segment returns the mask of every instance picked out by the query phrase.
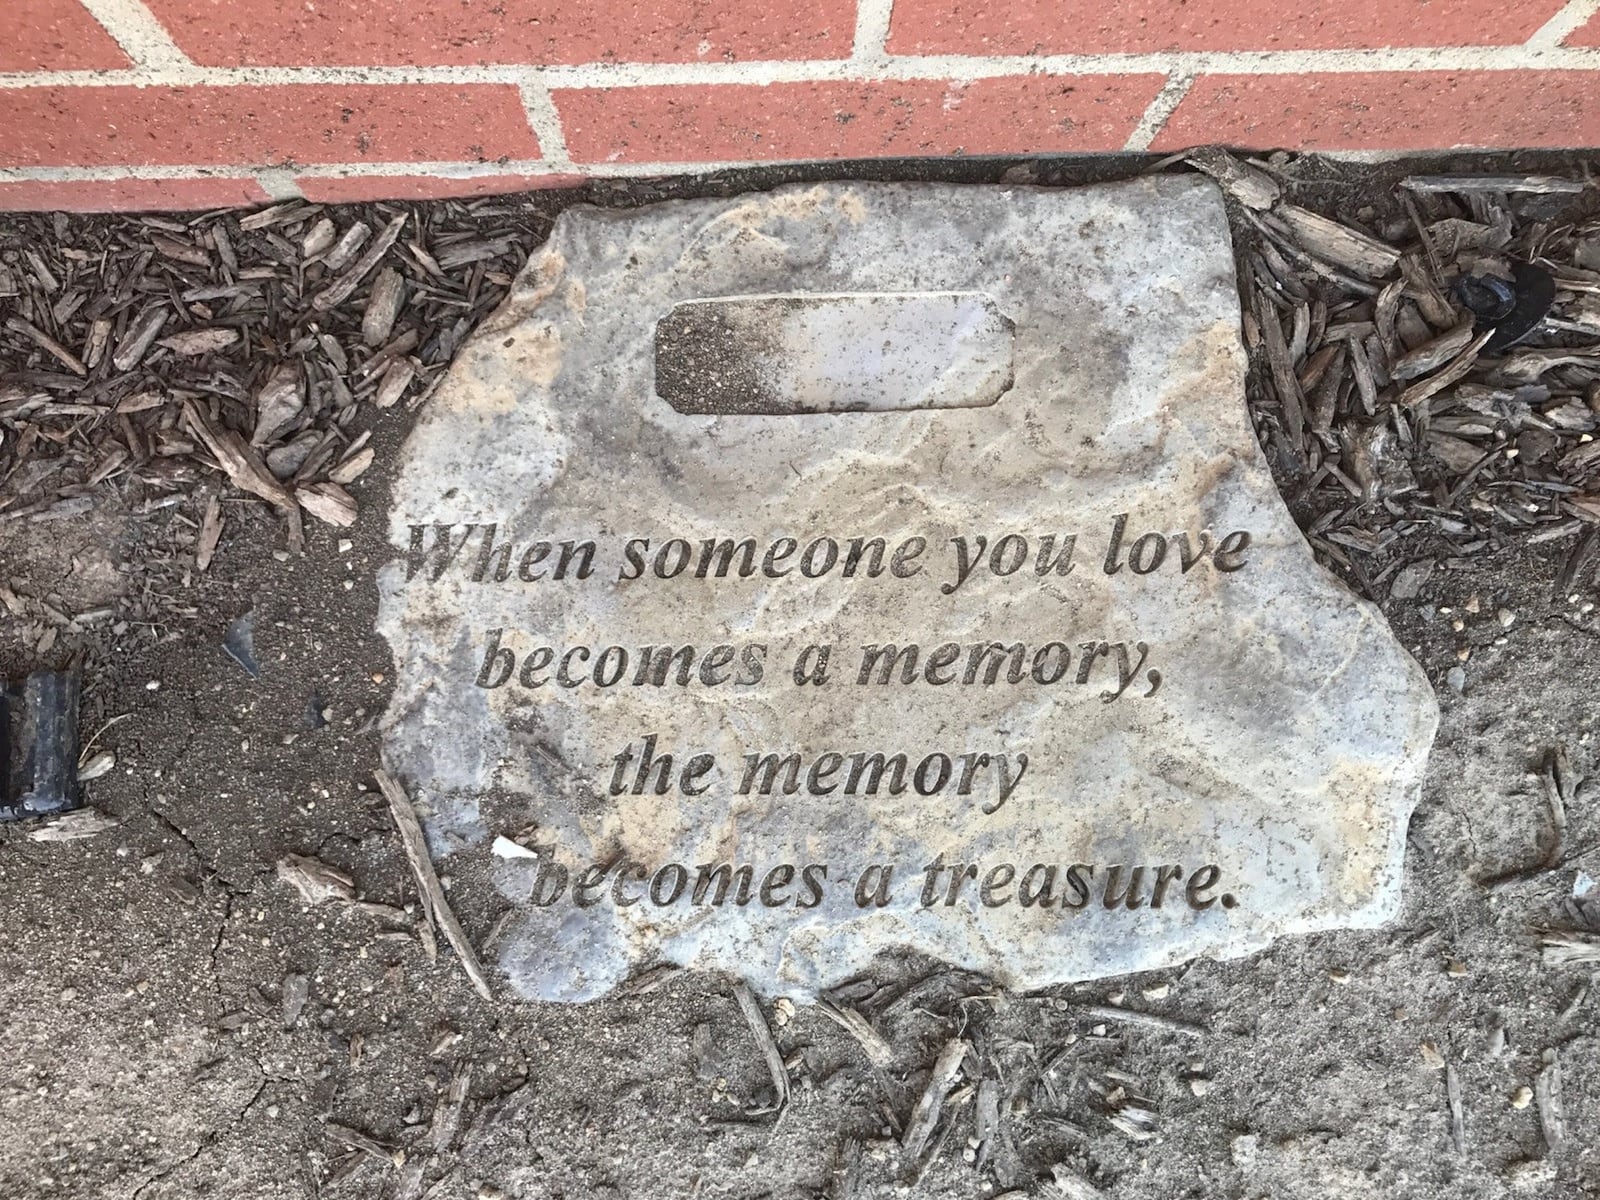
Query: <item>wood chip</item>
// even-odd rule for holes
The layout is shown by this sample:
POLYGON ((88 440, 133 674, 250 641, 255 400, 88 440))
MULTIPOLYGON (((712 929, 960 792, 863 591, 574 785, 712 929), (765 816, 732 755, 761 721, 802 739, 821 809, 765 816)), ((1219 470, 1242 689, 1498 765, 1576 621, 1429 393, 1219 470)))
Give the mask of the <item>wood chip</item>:
POLYGON ((342 528, 353 525, 358 515, 358 505, 354 498, 338 484, 330 482, 318 482, 300 488, 295 491, 295 499, 308 513, 331 525, 342 528))
MULTIPOLYGON (((1542 960, 1546 966, 1561 967, 1570 965, 1587 967, 1600 963, 1600 936, 1579 931, 1553 931, 1542 936, 1540 944, 1542 960)), ((1528 877, 1525 872, 1518 872, 1515 877, 1519 879, 1528 877)))
POLYGON ((759 1005, 747 984, 740 982, 734 986, 734 996, 768 1068, 777 1098, 776 1109, 780 1111, 787 1106, 790 1096, 790 1086, 788 1074, 781 1054, 759 1005))
POLYGON ((374 281, 363 317, 362 326, 362 338, 368 346, 376 348, 384 344, 390 335, 397 315, 402 305, 404 296, 404 281, 400 273, 392 268, 385 268, 374 281))
POLYGON ((1542 194, 1577 194, 1583 192, 1585 185, 1583 181, 1558 178, 1551 176, 1456 176, 1411 176, 1401 180, 1400 186, 1411 191, 1422 193, 1515 192, 1542 194))
POLYGON ((442 931, 461 961, 464 969, 476 990, 486 1001, 493 998, 492 988, 472 946, 458 922, 438 881, 420 824, 408 796, 396 780, 385 771, 378 770, 376 779, 387 801, 418 885, 425 916, 442 931))
POLYGON ((380 381, 373 403, 380 409, 388 409, 398 402, 415 377, 415 369, 408 359, 400 359, 390 364, 380 381))
POLYGON ((1535 1077, 1534 1084, 1535 1100, 1540 1119, 1541 1130, 1548 1150, 1553 1154, 1560 1149, 1565 1139, 1565 1129, 1560 1071, 1557 1050, 1548 1049, 1543 1052, 1542 1058, 1544 1065, 1535 1077))
POLYGON ((112 358, 113 364, 119 371, 129 371, 140 363, 168 319, 169 314, 165 307, 157 306, 146 310, 119 341, 112 358))
POLYGON ((436 1152, 444 1152, 452 1146, 460 1130, 462 1118, 471 1083, 473 1073, 471 1067, 464 1065, 458 1069, 442 1101, 434 1111, 428 1138, 436 1152))
POLYGON ((165 402, 165 395, 158 391, 142 391, 128 395, 116 405, 115 411, 120 414, 131 414, 161 407, 165 402))
POLYGON ((864 1016, 852 1007, 836 1004, 822 997, 818 1002, 819 1010, 843 1029, 860 1045, 872 1065, 880 1069, 885 1069, 891 1065, 894 1059, 893 1049, 864 1016))
POLYGON ((178 261, 201 267, 210 267, 212 258, 208 252, 190 242, 161 233, 151 234, 151 242, 163 256, 178 261))
POLYGON ((356 256, 370 235, 371 229, 365 222, 357 221, 340 237, 336 245, 323 258, 324 265, 331 271, 338 272, 356 256))
POLYGON ((240 336, 237 330, 225 328, 207 328, 185 331, 160 339, 157 343, 182 356, 196 356, 222 350, 238 341, 240 336))
POLYGON ((1400 261, 1401 253, 1387 244, 1335 221, 1294 205, 1284 205, 1274 210, 1274 215, 1281 218, 1304 249, 1310 254, 1372 280, 1384 279, 1395 270, 1400 261))
MULTIPOLYGON (((653 992, 681 973, 681 968, 671 965, 664 964, 649 969, 625 981, 617 990, 617 995, 625 997, 635 997, 653 992)), ((508 910, 508 917, 515 910, 508 910)))
POLYGON ((1262 171, 1241 161, 1219 147, 1202 147, 1186 155, 1185 161, 1212 178, 1233 198, 1247 207, 1259 210, 1270 209, 1279 199, 1282 191, 1275 179, 1262 171))
POLYGON ((258 447, 265 446, 276 438, 304 409, 304 396, 301 372, 297 363, 286 362, 278 365, 267 377, 256 396, 256 425, 251 437, 251 445, 258 447))
POLYGON ((1107 1005, 1089 1005, 1079 1007, 1076 1011, 1086 1019, 1131 1024, 1196 1038, 1205 1036, 1210 1032, 1205 1026, 1179 1019, 1107 1005))
POLYGON ((919 1162, 941 1116, 945 1102, 953 1088, 966 1057, 971 1050, 971 1045, 963 1039, 953 1037, 941 1050, 922 1093, 913 1109, 902 1140, 902 1150, 905 1157, 911 1163, 919 1162))
POLYGON ((1301 454, 1305 422, 1305 400, 1293 368, 1278 313, 1272 304, 1258 295, 1257 315, 1262 331, 1263 341, 1275 389, 1282 407, 1285 431, 1297 455, 1301 454))
POLYGON ((30 840, 47 843, 86 839, 120 826, 120 820, 92 808, 84 807, 62 814, 30 829, 28 833, 30 840))
POLYGON ((343 1144, 377 1159, 397 1166, 405 1161, 405 1154, 394 1145, 380 1140, 353 1128, 332 1122, 326 1122, 324 1129, 330 1137, 343 1144))
POLYGON ((1414 383, 1404 390, 1399 399, 1399 404, 1406 408, 1415 408, 1434 395, 1465 377, 1476 362, 1479 354, 1483 347, 1494 334, 1492 329, 1474 338, 1449 365, 1434 375, 1414 383))
POLYGON ((1459 324, 1454 328, 1396 359, 1390 368, 1390 376, 1397 381, 1407 381, 1429 374, 1444 365, 1462 351, 1473 339, 1473 323, 1470 319, 1459 324))
POLYGON ((345 485, 353 482, 369 469, 375 459, 375 452, 370 448, 364 448, 341 462, 329 472, 329 480, 336 484, 345 485))
POLYGON ((76 374, 82 376, 87 374, 88 369, 84 363, 58 342, 27 321, 19 317, 13 316, 6 319, 5 327, 30 339, 76 374))
POLYGON ((206 445, 219 465, 237 488, 267 500, 283 510, 294 510, 298 505, 293 495, 272 475, 239 434, 231 430, 213 428, 192 400, 185 400, 183 406, 186 423, 206 445))
POLYGON ((223 521, 220 500, 214 493, 208 497, 196 545, 196 571, 202 573, 207 571, 212 561, 223 531, 223 521))
POLYGON ((390 221, 372 245, 352 267, 330 286, 313 298, 312 305, 317 311, 327 312, 341 304, 353 293, 367 275, 375 268, 397 239, 407 220, 407 214, 401 214, 390 221))
POLYGON ((337 231, 333 221, 325 217, 320 219, 307 231, 302 240, 302 256, 307 260, 314 259, 333 246, 337 237, 337 231))
POLYGON ((89 370, 93 370, 101 361, 108 345, 112 324, 110 320, 105 318, 97 318, 91 324, 85 344, 83 360, 89 370))
POLYGON ((290 853, 280 858, 274 866, 278 877, 295 888, 307 905, 313 906, 332 901, 352 901, 355 897, 354 879, 314 857, 290 853))
POLYGON ((276 224, 285 223, 296 218, 304 206, 300 201, 289 201, 262 209, 242 217, 239 221, 240 229, 247 232, 268 228, 276 224))

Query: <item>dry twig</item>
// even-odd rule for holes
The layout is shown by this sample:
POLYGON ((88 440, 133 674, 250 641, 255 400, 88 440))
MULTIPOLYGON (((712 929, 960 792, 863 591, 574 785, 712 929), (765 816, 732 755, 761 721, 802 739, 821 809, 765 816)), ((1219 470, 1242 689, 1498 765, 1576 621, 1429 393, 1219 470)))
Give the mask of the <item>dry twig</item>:
POLYGON ((437 878, 422 829, 406 792, 386 771, 378 770, 376 779, 388 803, 418 885, 427 919, 438 927, 457 954, 474 987, 485 1000, 493 999, 493 991, 475 951, 456 918, 437 878))

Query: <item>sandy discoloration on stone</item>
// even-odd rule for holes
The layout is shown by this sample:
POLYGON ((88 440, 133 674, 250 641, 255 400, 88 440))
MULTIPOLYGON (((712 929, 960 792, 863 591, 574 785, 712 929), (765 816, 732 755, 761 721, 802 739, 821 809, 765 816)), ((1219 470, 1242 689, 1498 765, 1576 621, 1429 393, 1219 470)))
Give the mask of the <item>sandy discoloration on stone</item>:
POLYGON ((399 671, 386 731, 387 757, 449 829, 485 843, 480 796, 513 796, 543 852, 496 873, 521 913, 502 940, 501 963, 525 995, 572 1000, 604 994, 637 965, 658 959, 739 971, 762 988, 804 993, 850 975, 886 946, 908 945, 1027 987, 1251 950, 1282 934, 1383 921, 1398 901, 1401 836, 1437 720, 1431 693, 1379 616, 1317 567, 1267 476, 1246 418, 1236 292, 1220 197, 1207 183, 1167 178, 1070 192, 844 184, 614 214, 568 211, 504 309, 467 348, 410 440, 397 482, 379 622, 399 671), (679 414, 655 395, 655 326, 676 303, 733 295, 976 292, 991 297, 1015 329, 1015 384, 988 407, 771 416, 679 414), (966 795, 742 790, 743 755, 872 753, 986 755, 1028 768, 1008 793, 992 760, 966 795), (910 538, 926 539, 916 574, 843 574, 656 578, 649 567, 663 542, 751 538, 759 555, 776 542, 883 538, 887 554, 910 538), (652 683, 559 686, 539 650, 602 649, 733 646, 725 682, 652 683), (812 905, 799 878, 773 890, 787 902, 650 902, 647 881, 616 880, 633 863, 650 875, 671 864, 750 864, 756 893, 775 866, 827 868, 812 905), (928 683, 926 662, 938 646, 988 643, 1063 644, 1071 660, 1059 682, 928 683), (703 794, 610 794, 614 755, 654 734, 658 754, 714 756, 703 794), (1054 904, 980 903, 983 881, 1055 865, 1054 904), (857 683, 864 645, 917 643, 917 682, 857 683), (1008 533, 1027 538, 1027 561, 1011 574, 981 566, 958 580, 956 546, 993 548, 1008 533), (519 573, 532 545, 594 542, 593 574, 552 579, 555 549, 519 573), (811 644, 832 645, 832 677, 821 686, 793 682, 795 659, 811 644), (982 865, 947 905, 948 870, 923 906, 924 867, 934 862, 982 865), (866 867, 895 864, 889 903, 859 907, 854 890, 866 867), (1071 573, 1035 572, 1042 538, 1076 536, 1071 573), (1129 549, 1146 532, 1165 536, 1164 566, 1136 576, 1129 549), (594 905, 574 905, 570 885, 588 868, 607 871, 594 905), (438 523, 458 554, 436 576, 425 558, 438 523), (1235 530, 1251 538, 1223 571, 1210 555, 1235 530), (624 547, 648 537, 642 577, 626 577, 624 547), (1081 907, 1065 877, 1072 865, 1094 866, 1081 907), (738 682, 750 646, 761 646, 762 678, 738 682), (560 867, 570 886, 547 906, 539 890, 560 867), (1136 908, 1110 899, 1143 866, 1136 908), (1153 904, 1157 873, 1176 868, 1162 904, 1153 904), (1118 571, 1105 564, 1121 516, 1118 571))

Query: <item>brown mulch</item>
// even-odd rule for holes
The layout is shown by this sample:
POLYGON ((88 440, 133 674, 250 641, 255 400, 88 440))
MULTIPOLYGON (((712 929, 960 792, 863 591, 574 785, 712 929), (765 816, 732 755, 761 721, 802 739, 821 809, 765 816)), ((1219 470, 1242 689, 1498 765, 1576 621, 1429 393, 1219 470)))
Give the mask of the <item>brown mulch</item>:
MULTIPOLYGON (((420 406, 471 329, 501 302, 532 246, 549 231, 548 205, 512 197, 487 200, 337 209, 293 201, 250 213, 128 217, 8 216, 0 240, 0 522, 49 522, 86 513, 109 492, 137 518, 169 514, 167 544, 146 549, 145 558, 203 573, 217 551, 241 492, 269 505, 281 523, 282 553, 300 548, 305 517, 343 527, 355 521, 358 505, 347 489, 374 461, 369 440, 394 409, 420 406)), ((143 588, 121 615, 138 624, 192 614, 168 587, 143 588)), ((14 616, 73 619, 9 591, 4 598, 14 616)))
POLYGON ((1289 202, 1297 160, 1241 161, 1214 149, 1189 158, 1228 190, 1242 231, 1241 278, 1258 435, 1288 500, 1318 556, 1372 598, 1412 599, 1435 567, 1458 568, 1511 542, 1564 548, 1554 590, 1562 595, 1586 581, 1600 558, 1600 230, 1591 180, 1547 177, 1416 176, 1403 179, 1390 196, 1363 195, 1346 211, 1314 213, 1289 202), (1463 289, 1488 277, 1511 283, 1530 268, 1553 281, 1554 299, 1543 319, 1511 346, 1496 345, 1497 323, 1467 311, 1463 289))

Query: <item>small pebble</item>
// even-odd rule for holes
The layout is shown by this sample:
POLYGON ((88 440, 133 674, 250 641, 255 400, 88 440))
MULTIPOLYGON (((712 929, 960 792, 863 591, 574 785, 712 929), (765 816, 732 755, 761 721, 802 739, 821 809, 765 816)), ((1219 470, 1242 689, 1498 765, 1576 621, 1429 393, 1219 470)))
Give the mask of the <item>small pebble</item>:
POLYGON ((1452 959, 1447 962, 1446 969, 1447 974, 1457 978, 1466 976, 1468 972, 1465 964, 1461 961, 1452 959))
POLYGON ((1449 687, 1458 694, 1464 694, 1466 679, 1466 673, 1462 667, 1457 666, 1449 669, 1446 673, 1446 681, 1449 687))
POLYGON ((1328 971, 1328 977, 1331 982, 1342 985, 1348 983, 1351 977, 1349 972, 1343 969, 1337 968, 1333 968, 1328 971))
POLYGON ((1512 1092, 1510 1099, 1511 1106, 1515 1109, 1520 1110, 1527 1108, 1533 1099, 1533 1092, 1528 1086, 1520 1086, 1512 1092))
POLYGON ((1433 1042, 1424 1042, 1420 1046, 1421 1055, 1427 1068, 1431 1070, 1443 1070, 1446 1064, 1444 1059, 1433 1042))
POLYGON ((1510 610, 1501 607, 1497 612, 1497 618, 1500 624, 1504 628, 1509 628, 1516 621, 1516 614, 1510 610))

